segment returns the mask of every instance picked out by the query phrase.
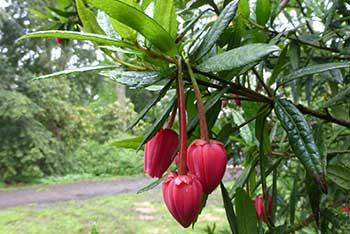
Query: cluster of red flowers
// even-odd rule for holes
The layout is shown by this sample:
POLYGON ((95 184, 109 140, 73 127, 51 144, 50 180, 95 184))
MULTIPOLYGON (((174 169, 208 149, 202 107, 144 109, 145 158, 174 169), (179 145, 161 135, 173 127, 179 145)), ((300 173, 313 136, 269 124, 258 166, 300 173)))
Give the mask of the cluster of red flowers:
MULTIPOLYGON (((179 223, 185 227, 188 227, 196 217, 201 207, 203 193, 210 194, 218 185, 222 179, 225 171, 227 159, 225 148, 222 143, 214 140, 207 141, 200 139, 196 139, 189 147, 187 151, 187 163, 188 173, 180 175, 175 171, 170 172, 163 183, 162 187, 164 200, 170 212, 179 223)), ((176 152, 179 142, 177 133, 173 129, 166 128, 160 130, 151 140, 146 143, 144 157, 144 171, 151 176, 160 178, 168 168, 172 162, 176 152)), ((177 165, 180 166, 178 155, 175 160, 177 165)))
POLYGON ((146 143, 144 154, 144 171, 151 176, 160 178, 170 165, 174 158, 179 145, 179 153, 175 160, 178 170, 169 172, 162 185, 163 199, 168 209, 174 218, 184 227, 188 227, 196 218, 200 210, 204 193, 209 195, 220 183, 226 170, 227 156, 223 143, 209 139, 207 129, 203 105, 200 96, 198 86, 194 82, 194 88, 196 93, 201 133, 201 139, 195 139, 187 149, 186 111, 185 98, 183 87, 182 78, 179 78, 178 91, 178 99, 179 119, 180 137, 174 130, 170 129, 177 109, 175 107, 166 128, 158 131, 154 137, 146 143))

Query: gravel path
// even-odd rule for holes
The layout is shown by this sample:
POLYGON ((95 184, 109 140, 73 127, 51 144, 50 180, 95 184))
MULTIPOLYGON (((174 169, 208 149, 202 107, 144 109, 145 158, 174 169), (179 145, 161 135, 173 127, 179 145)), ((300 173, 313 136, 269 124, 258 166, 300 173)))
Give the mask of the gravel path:
POLYGON ((0 210, 26 204, 45 204, 70 200, 81 200, 88 199, 93 197, 120 194, 124 193, 135 192, 152 182, 154 179, 143 177, 136 177, 138 178, 122 179, 111 181, 90 181, 78 182, 70 184, 66 184, 35 188, 25 188, 12 191, 0 191, 0 210))

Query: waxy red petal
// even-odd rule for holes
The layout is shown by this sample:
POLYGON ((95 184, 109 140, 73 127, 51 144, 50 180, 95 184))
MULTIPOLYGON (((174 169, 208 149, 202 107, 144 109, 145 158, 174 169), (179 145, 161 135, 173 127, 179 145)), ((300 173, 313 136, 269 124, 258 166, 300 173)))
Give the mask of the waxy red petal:
POLYGON ((160 178, 163 174, 169 167, 172 161, 172 156, 173 158, 175 152, 178 145, 178 136, 176 132, 170 129, 160 129, 152 139, 146 143, 144 153, 144 172, 148 174, 152 177, 156 177, 160 178))
POLYGON ((211 140, 208 142, 201 139, 197 139, 190 145, 188 149, 187 162, 189 171, 193 174, 196 175, 202 184, 204 192, 208 194, 212 192, 220 183, 224 175, 226 169, 227 157, 226 151, 222 143, 217 141, 211 140))
POLYGON ((181 175, 177 176, 175 172, 170 172, 169 174, 163 183, 162 187, 163 197, 165 203, 168 209, 174 218, 185 228, 189 226, 194 220, 197 216, 201 207, 202 198, 203 194, 202 186, 198 179, 191 175, 181 175), (173 176, 176 175, 176 177, 173 176))

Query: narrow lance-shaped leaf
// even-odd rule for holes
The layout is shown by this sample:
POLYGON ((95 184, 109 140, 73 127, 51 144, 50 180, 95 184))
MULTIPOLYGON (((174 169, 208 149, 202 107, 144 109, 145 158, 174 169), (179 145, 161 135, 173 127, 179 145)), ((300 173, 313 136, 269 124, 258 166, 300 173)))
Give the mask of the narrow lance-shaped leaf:
POLYGON ((230 198, 227 190, 222 182, 221 181, 220 186, 223 199, 226 216, 230 226, 231 232, 234 234, 238 234, 238 228, 236 216, 234 211, 232 202, 230 198))
POLYGON ((166 93, 170 88, 173 82, 173 80, 170 80, 159 93, 153 100, 149 102, 146 106, 140 113, 136 119, 128 126, 128 129, 130 129, 134 127, 147 113, 166 93))
POLYGON ((168 78, 172 78, 175 74, 175 69, 171 68, 160 72, 152 71, 119 71, 117 70, 100 72, 102 73, 100 74, 106 76, 110 79, 126 86, 134 88, 143 88, 151 85, 163 79, 168 78))
POLYGON ((251 63, 255 62, 259 60, 265 56, 271 53, 279 50, 279 47, 274 45, 259 43, 254 44, 250 44, 237 48, 228 51, 218 55, 212 57, 208 59, 199 65, 198 64, 197 69, 203 72, 214 72, 219 71, 230 70, 234 68, 238 68, 251 63))
POLYGON ((288 136, 289 142, 294 152, 297 157, 301 162, 310 176, 314 178, 316 182, 319 186, 322 191, 326 193, 327 191, 327 187, 325 177, 324 164, 318 149, 315 143, 312 132, 302 113, 290 102, 284 99, 280 99, 275 102, 275 112, 282 126, 286 131, 288 136))
POLYGON ((232 20, 236 12, 237 7, 239 0, 235 0, 231 2, 223 9, 218 18, 203 39, 198 48, 194 52, 192 57, 197 61, 209 52, 215 44, 219 38, 220 36, 227 27, 232 20))
POLYGON ((112 65, 108 65, 104 66, 96 66, 79 68, 71 69, 45 75, 36 77, 31 80, 39 80, 44 79, 53 78, 70 75, 76 75, 85 72, 96 71, 107 70, 116 69, 116 66, 112 65))
MULTIPOLYGON (((110 18, 111 23, 113 27, 123 39, 133 42, 135 42, 137 38, 137 32, 133 29, 126 25, 113 18, 110 18)), ((130 5, 136 8, 140 7, 139 6, 135 0, 124 0, 125 3, 130 5)))
POLYGON ((111 145, 116 147, 121 148, 137 149, 138 145, 139 145, 143 138, 143 137, 138 136, 136 137, 129 138, 125 139, 122 139, 115 141, 112 142, 111 145))
POLYGON ((299 78, 306 77, 309 75, 314 75, 312 74, 320 73, 331 70, 337 69, 348 68, 350 67, 350 63, 329 63, 325 64, 320 64, 314 65, 304 68, 298 70, 292 73, 285 77, 278 79, 278 86, 280 86, 294 80, 299 78))
POLYGON ((25 39, 28 38, 57 38, 57 37, 65 39, 87 40, 90 41, 105 45, 113 45, 119 47, 124 47, 131 48, 135 47, 132 44, 102 35, 98 34, 86 33, 82 32, 68 31, 55 30, 52 30, 48 31, 42 31, 30 33, 23 36, 18 39, 19 40, 25 39))
POLYGON ((177 27, 176 13, 176 9, 175 4, 173 0, 155 0, 154 19, 161 25, 162 25, 165 30, 174 38, 176 37, 177 27))
POLYGON ((154 20, 138 9, 121 1, 117 0, 88 0, 93 6, 106 12, 108 15, 122 23, 134 29, 143 35, 147 39, 154 44, 157 48, 166 53, 172 55, 176 54, 176 48, 175 39, 160 25, 154 20))
POLYGON ((305 184, 309 199, 309 200, 314 217, 317 225, 319 226, 320 224, 321 213, 320 209, 321 195, 322 195, 319 191, 319 190, 317 186, 310 176, 307 173, 305 179, 305 184))
POLYGON ((257 0, 256 3, 256 17, 257 23, 261 25, 265 25, 267 22, 270 16, 271 9, 270 4, 270 0, 257 0))
POLYGON ((287 53, 288 49, 288 45, 286 46, 285 46, 280 55, 276 65, 275 66, 272 73, 270 78, 268 82, 270 86, 271 85, 276 81, 276 79, 281 72, 282 72, 285 65, 288 61, 287 53))
POLYGON ((249 196, 242 188, 238 188, 236 192, 235 206, 236 210, 237 219, 238 227, 238 233, 251 234, 256 234, 258 233, 257 228, 257 219, 255 209, 254 209, 252 201, 249 196))
POLYGON ((79 17, 83 25, 83 30, 88 33, 94 33, 98 34, 105 35, 105 33, 98 23, 97 20, 97 19, 93 12, 86 7, 83 0, 76 0, 76 5, 79 17))

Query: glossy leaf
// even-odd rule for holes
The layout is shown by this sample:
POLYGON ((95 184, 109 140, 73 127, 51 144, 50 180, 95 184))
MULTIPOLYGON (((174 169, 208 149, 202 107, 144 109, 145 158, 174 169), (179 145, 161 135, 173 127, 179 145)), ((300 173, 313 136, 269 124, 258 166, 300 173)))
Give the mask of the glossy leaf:
POLYGON ((220 186, 225 210, 227 219, 229 223, 231 231, 234 234, 238 234, 238 228, 236 216, 233 208, 233 204, 230 198, 227 190, 222 182, 221 181, 220 186))
POLYGON ((129 87, 136 88, 141 88, 149 86, 163 79, 168 78, 168 79, 174 77, 175 73, 175 69, 170 69, 162 72, 144 71, 117 71, 119 70, 108 71, 101 73, 103 75, 108 77, 112 80, 129 87))
POLYGON ((239 11, 240 15, 246 19, 249 19, 250 13, 249 1, 247 0, 239 0, 238 9, 238 13, 239 11))
MULTIPOLYGON (((124 39, 133 42, 135 42, 137 38, 137 33, 135 30, 128 26, 111 17, 110 16, 110 20, 113 27, 115 31, 117 31, 120 36, 124 39)), ((125 3, 133 7, 137 8, 139 7, 136 1, 132 0, 124 0, 124 4, 125 3)))
POLYGON ((176 99, 175 96, 168 104, 165 108, 162 114, 156 121, 149 129, 145 134, 143 139, 139 145, 137 149, 137 150, 141 149, 142 145, 144 144, 155 135, 156 132, 161 128, 168 117, 175 103, 176 99))
POLYGON ((296 79, 319 73, 336 69, 348 68, 350 67, 350 63, 329 63, 325 64, 321 64, 313 65, 308 67, 302 68, 292 73, 285 77, 278 79, 278 84, 279 86, 283 84, 285 84, 296 79))
POLYGON ((295 154, 311 177, 313 177, 323 192, 327 192, 327 187, 325 179, 324 163, 323 162, 321 156, 317 147, 310 128, 303 115, 292 103, 287 100, 283 99, 278 99, 275 103, 275 112, 282 126, 286 131, 288 136, 289 142, 295 154))
POLYGON ((154 19, 174 38, 176 37, 177 28, 176 11, 174 0, 155 0, 154 19))
POLYGON ((237 48, 228 51, 218 55, 212 57, 208 59, 199 65, 198 64, 197 69, 203 72, 214 72, 228 70, 235 68, 241 67, 257 61, 267 55, 280 49, 277 46, 268 44, 256 43, 258 44, 250 44, 237 48))
POLYGON ((270 4, 270 0, 256 0, 256 9, 255 14, 256 12, 256 17, 257 23, 261 25, 265 25, 267 22, 270 16, 271 8, 270 4))
POLYGON ((138 136, 139 137, 134 137, 125 139, 121 139, 116 141, 114 141, 111 143, 109 143, 113 146, 120 148, 124 148, 137 149, 138 145, 139 145, 143 138, 138 136))
POLYGON ((107 65, 103 66, 96 66, 79 68, 71 69, 58 72, 46 75, 36 77, 31 80, 38 80, 45 79, 54 78, 71 75, 77 75, 85 72, 96 71, 107 70, 116 69, 116 66, 112 65, 107 65))
MULTIPOLYGON (((257 117, 259 118, 256 119, 255 132, 255 138, 259 140, 259 144, 262 144, 262 150, 265 155, 271 151, 271 144, 269 135, 268 127, 266 123, 267 114, 264 114, 257 117), (260 139, 261 137, 262 135, 262 139, 260 139)), ((263 110, 264 106, 262 109, 261 107, 259 112, 263 110)))
POLYGON ((272 85, 276 80, 280 73, 283 71, 284 67, 288 61, 287 53, 288 51, 288 45, 284 47, 274 68, 270 78, 268 82, 269 82, 269 85, 272 85))
POLYGON ((320 208, 321 197, 322 193, 321 194, 317 185, 316 185, 314 180, 307 174, 305 178, 305 184, 309 199, 309 200, 314 217, 317 225, 319 226, 320 224, 321 213, 320 208))
POLYGON ((78 12, 79 18, 83 25, 83 30, 88 33, 94 33, 98 34, 105 35, 104 31, 103 30, 98 23, 95 15, 90 9, 86 7, 83 0, 76 0, 76 7, 78 12))
POLYGON ((330 98, 324 105, 324 107, 329 107, 346 103, 350 102, 350 87, 348 87, 348 88, 340 92, 336 95, 330 98))
POLYGON ((227 27, 232 20, 236 12, 237 6, 238 4, 238 0, 235 0, 231 2, 223 9, 218 18, 208 32, 204 37, 202 41, 196 49, 192 56, 193 57, 195 61, 197 61, 209 52, 213 47, 216 43, 220 36, 227 27))
POLYGON ((176 53, 176 49, 175 40, 165 29, 154 20, 138 9, 121 1, 117 0, 88 0, 93 6, 106 12, 108 15, 122 23, 134 29, 140 33, 151 42, 159 49, 163 52, 173 55, 176 53))
POLYGON ((71 39, 82 40, 86 40, 94 42, 105 45, 113 45, 117 47, 127 47, 131 48, 134 47, 132 44, 102 35, 98 34, 86 33, 82 32, 70 31, 50 30, 52 31, 40 31, 27 34, 19 38, 18 40, 20 40, 28 38, 56 38, 71 39))
POLYGON ((130 129, 134 127, 148 112, 159 100, 165 95, 170 88, 173 82, 171 79, 162 89, 155 98, 154 98, 149 102, 148 103, 144 108, 139 114, 137 118, 128 126, 128 129, 130 129))
POLYGON ((252 234, 256 234, 258 233, 257 228, 257 219, 254 207, 252 201, 249 196, 242 188, 238 188, 236 191, 235 207, 236 211, 238 227, 238 233, 252 234))
POLYGON ((343 189, 350 191, 350 167, 345 166, 347 165, 341 165, 338 164, 334 165, 328 165, 327 170, 327 178, 328 178, 337 185, 343 189))
MULTIPOLYGON (((212 96, 205 101, 204 106, 205 113, 206 113, 210 110, 219 102, 221 98, 225 93, 229 89, 225 88, 219 92, 212 94, 212 96)), ((188 122, 187 129, 189 133, 191 131, 195 128, 199 121, 199 116, 197 115, 195 115, 193 119, 188 122)))

